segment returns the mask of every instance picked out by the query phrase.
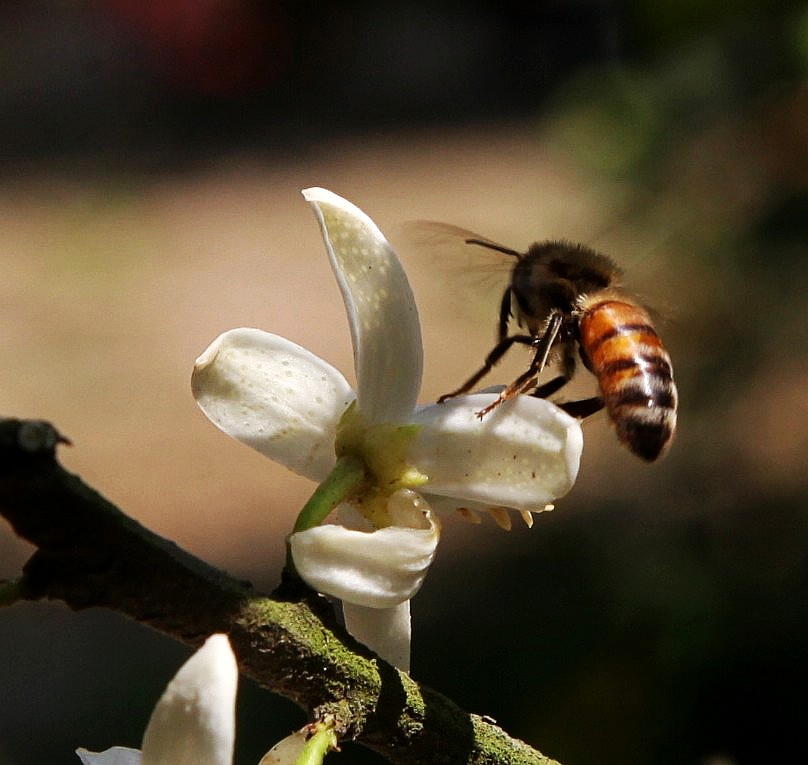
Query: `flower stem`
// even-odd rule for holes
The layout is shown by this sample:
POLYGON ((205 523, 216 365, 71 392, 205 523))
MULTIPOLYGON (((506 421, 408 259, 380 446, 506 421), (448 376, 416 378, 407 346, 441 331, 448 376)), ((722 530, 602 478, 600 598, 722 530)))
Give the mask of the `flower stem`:
POLYGON ((300 532, 321 524, 336 506, 346 499, 357 489, 364 479, 366 473, 364 463, 359 459, 351 455, 346 455, 338 458, 337 463, 329 475, 317 488, 300 512, 293 529, 293 533, 300 532))
POLYGON ((329 725, 322 723, 311 726, 316 729, 313 735, 309 738, 294 765, 321 765, 326 754, 331 750, 337 750, 337 738, 333 728, 329 725))

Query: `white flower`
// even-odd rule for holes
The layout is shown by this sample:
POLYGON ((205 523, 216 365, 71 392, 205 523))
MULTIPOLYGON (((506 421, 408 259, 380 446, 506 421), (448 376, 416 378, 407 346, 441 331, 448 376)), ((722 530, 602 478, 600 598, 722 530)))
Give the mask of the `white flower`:
POLYGON ((117 747, 96 754, 80 748, 77 752, 84 765, 232 765, 235 730, 235 701, 238 672, 235 659, 226 635, 212 635, 205 643, 180 669, 168 685, 152 714, 142 741, 142 751, 117 747))
POLYGON ((390 661, 406 669, 409 655, 409 600, 418 590, 434 554, 440 532, 430 507, 537 510, 568 491, 576 478, 583 438, 578 422, 547 401, 523 396, 504 403, 481 421, 475 414, 496 398, 495 392, 456 397, 443 404, 415 407, 423 370, 420 326, 411 288, 395 252, 372 220, 355 206, 325 189, 313 188, 302 192, 315 211, 347 310, 352 336, 357 383, 356 393, 337 369, 291 341, 256 329, 234 329, 219 336, 197 360, 191 385, 200 408, 221 430, 298 473, 320 483, 330 475, 340 457, 357 457, 366 478, 351 503, 372 525, 360 532, 340 526, 317 526, 291 534, 290 545, 296 569, 312 587, 343 599, 349 631, 390 661))
MULTIPOLYGON (((84 765, 232 765, 235 734, 235 704, 238 674, 236 661, 226 634, 217 634, 208 638, 204 645, 184 664, 170 682, 153 711, 142 742, 142 750, 115 746, 98 754, 79 748, 76 752, 84 765)), ((279 742, 262 759, 260 765, 292 765, 306 744, 306 736, 299 731, 279 742)))

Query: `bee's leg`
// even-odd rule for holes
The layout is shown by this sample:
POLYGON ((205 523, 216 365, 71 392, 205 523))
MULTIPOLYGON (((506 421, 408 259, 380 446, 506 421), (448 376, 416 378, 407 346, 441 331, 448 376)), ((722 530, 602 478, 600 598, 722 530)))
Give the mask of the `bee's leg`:
POLYGON ((541 336, 531 338, 531 343, 536 349, 533 359, 527 371, 517 378, 501 392, 498 399, 477 413, 477 417, 481 419, 505 400, 524 392, 534 384, 535 379, 541 372, 546 364, 551 349, 563 322, 563 315, 557 311, 551 315, 547 327, 541 336))
POLYGON ((537 387, 530 395, 539 398, 547 398, 555 393, 569 382, 569 378, 564 375, 560 375, 537 387))
POLYGON ((501 301, 498 328, 498 342, 500 343, 504 341, 508 334, 508 327, 511 315, 511 302, 512 288, 509 286, 504 293, 501 301))
POLYGON ((593 397, 577 401, 567 402, 557 404, 560 408, 572 416, 581 419, 592 415, 601 410, 604 406, 603 398, 597 397, 593 397))
MULTIPOLYGON (((565 347, 562 362, 562 374, 538 387, 530 395, 541 398, 546 398, 560 390, 573 376, 576 366, 575 343, 571 340, 565 347)), ((603 408, 604 404, 602 397, 594 397, 576 401, 557 403, 560 408, 572 416, 580 419, 590 416, 603 408)), ((585 362, 587 357, 582 356, 585 362)))
POLYGON ((562 361, 562 373, 556 377, 537 387, 530 395, 539 398, 547 398, 554 394, 570 381, 574 374, 576 366, 575 347, 575 342, 568 341, 565 346, 562 361))
POLYGON ((442 403, 447 400, 467 392, 473 388, 478 382, 490 372, 493 367, 515 343, 530 345, 534 345, 536 340, 533 336, 527 335, 512 335, 504 338, 493 348, 484 361, 484 365, 461 386, 450 393, 442 395, 438 400, 438 403, 442 403))
POLYGON ((461 386, 450 393, 442 395, 438 400, 438 404, 467 392, 473 388, 493 367, 504 355, 514 343, 532 344, 535 338, 528 335, 519 335, 508 337, 508 329, 511 313, 511 295, 512 291, 509 286, 505 291, 501 301, 497 335, 498 339, 497 344, 487 356, 482 367, 461 386))

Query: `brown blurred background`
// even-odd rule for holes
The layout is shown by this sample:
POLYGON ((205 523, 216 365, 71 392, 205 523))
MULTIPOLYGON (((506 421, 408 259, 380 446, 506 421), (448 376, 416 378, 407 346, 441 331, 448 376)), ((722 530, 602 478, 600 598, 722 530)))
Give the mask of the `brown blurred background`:
MULTIPOLYGON (((806 759, 804 686, 808 676, 808 361, 806 245, 808 238, 808 6, 805 2, 598 0, 486 3, 251 2, 243 0, 96 1, 75 3, 0 3, 0 348, 0 413, 52 420, 76 445, 61 452, 63 463, 142 523, 216 565, 269 590, 280 573, 284 535, 313 487, 218 432, 197 410, 188 387, 193 360, 220 331, 256 325, 301 343, 353 376, 347 325, 314 218, 298 191, 323 185, 361 205, 400 248, 419 301, 426 347, 423 401, 433 400, 474 370, 492 343, 501 281, 471 290, 440 265, 409 251, 400 224, 419 217, 453 222, 518 248, 549 236, 584 241, 615 256, 627 271, 627 283, 659 310, 659 327, 674 360, 681 401, 680 434, 665 461, 645 466, 620 447, 603 415, 586 422, 586 449, 577 487, 529 531, 447 520, 437 562, 414 604, 414 676, 569 765, 794 762, 806 759)), ((137 746, 151 707, 187 651, 111 613, 71 613, 57 604, 21 604, 0 613, 0 765, 70 765, 75 747, 137 746)), ((298 710, 244 682, 240 695, 236 765, 249 765, 303 719, 298 710)), ((16 576, 31 550, 0 527, 0 579, 16 576)), ((517 351, 491 381, 506 382, 526 361, 517 351)), ((342 761, 370 761, 368 753, 348 746, 342 761)))

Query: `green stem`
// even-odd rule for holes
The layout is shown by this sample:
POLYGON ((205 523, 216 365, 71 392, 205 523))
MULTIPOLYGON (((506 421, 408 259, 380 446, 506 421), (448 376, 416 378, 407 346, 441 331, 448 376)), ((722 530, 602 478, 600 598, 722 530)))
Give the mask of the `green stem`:
POLYGON ((364 479, 366 474, 363 462, 354 456, 348 455, 338 458, 335 466, 329 475, 318 487, 299 513, 292 533, 303 531, 322 524, 335 507, 347 498, 357 489, 364 479))
POLYGON ((331 750, 337 750, 337 738, 332 726, 323 723, 314 726, 318 730, 309 738, 294 765, 321 765, 326 754, 331 750))

